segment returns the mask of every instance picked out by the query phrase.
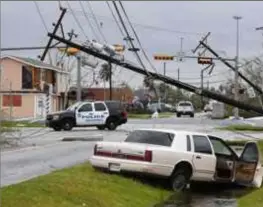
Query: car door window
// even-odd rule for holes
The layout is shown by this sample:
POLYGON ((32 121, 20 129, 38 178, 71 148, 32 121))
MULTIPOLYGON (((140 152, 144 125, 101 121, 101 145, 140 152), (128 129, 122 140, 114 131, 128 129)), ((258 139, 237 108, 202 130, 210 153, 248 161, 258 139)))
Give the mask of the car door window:
POLYGON ((79 112, 88 112, 93 111, 92 105, 89 103, 88 104, 84 104, 84 105, 80 107, 79 112))
POLYGON ((211 142, 213 146, 215 154, 218 154, 230 156, 233 154, 232 152, 227 145, 222 142, 222 141, 218 139, 214 139, 214 138, 209 136, 211 142))
POLYGON ((246 162, 258 162, 259 156, 258 148, 257 148, 256 144, 252 143, 248 143, 241 156, 241 159, 246 162))
POLYGON ((194 148, 195 152, 199 153, 208 154, 212 154, 212 149, 209 141, 207 137, 198 135, 193 135, 194 144, 194 148))
POLYGON ((96 103, 94 104, 95 110, 96 111, 106 111, 106 108, 104 104, 102 103, 96 103))

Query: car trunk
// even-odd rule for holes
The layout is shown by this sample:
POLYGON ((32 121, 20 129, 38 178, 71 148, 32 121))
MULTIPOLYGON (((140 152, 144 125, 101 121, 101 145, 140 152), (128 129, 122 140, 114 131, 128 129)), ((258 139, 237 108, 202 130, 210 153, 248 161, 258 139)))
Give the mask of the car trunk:
POLYGON ((133 160, 142 161, 146 161, 151 162, 152 160, 152 151, 150 151, 148 145, 146 144, 127 143, 125 142, 101 142, 96 145, 94 151, 94 155, 99 156, 109 157, 121 159, 133 160))

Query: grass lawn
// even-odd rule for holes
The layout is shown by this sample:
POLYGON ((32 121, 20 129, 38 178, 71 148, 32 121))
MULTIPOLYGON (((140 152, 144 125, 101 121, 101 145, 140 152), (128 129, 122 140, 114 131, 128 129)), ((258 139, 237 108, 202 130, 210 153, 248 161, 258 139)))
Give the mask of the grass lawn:
POLYGON ((125 178, 118 175, 112 175, 95 171, 88 163, 61 170, 18 184, 1 188, 1 196, 2 206, 7 207, 12 207, 16 206, 23 207, 76 207, 78 206, 95 207, 149 207, 166 199, 171 193, 166 190, 153 187, 128 178, 125 178))
MULTIPOLYGON (((238 199, 238 207, 251 207, 249 206, 258 207, 262 207, 263 205, 263 187, 260 187, 262 188, 256 190, 252 190, 252 191, 248 193, 245 195, 239 198, 238 199)), ((229 144, 234 145, 244 145, 246 141, 228 141, 229 144)), ((258 141, 259 145, 262 156, 263 156, 263 141, 258 141)), ((263 165, 263 162, 262 163, 263 165)))
POLYGON ((38 123, 33 123, 26 121, 2 121, 1 124, 2 127, 46 127, 42 124, 38 123))
POLYGON ((226 127, 222 127, 216 128, 222 130, 238 131, 248 131, 263 132, 263 127, 255 126, 248 125, 244 124, 245 125, 231 125, 226 127))
MULTIPOLYGON (((152 115, 153 114, 137 114, 129 113, 128 116, 128 118, 135 119, 150 119, 152 115)), ((174 113, 168 112, 162 112, 164 113, 159 113, 159 118, 168 118, 175 115, 174 113)))

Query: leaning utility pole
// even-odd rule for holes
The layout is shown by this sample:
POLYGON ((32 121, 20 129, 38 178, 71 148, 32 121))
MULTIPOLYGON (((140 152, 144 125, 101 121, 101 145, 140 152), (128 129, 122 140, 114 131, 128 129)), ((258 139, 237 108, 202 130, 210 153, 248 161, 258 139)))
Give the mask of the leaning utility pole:
POLYGON ((229 97, 217 93, 212 91, 206 90, 201 91, 200 88, 198 88, 187 83, 182 82, 174 79, 170 77, 164 76, 162 74, 150 72, 151 71, 145 71, 144 69, 130 63, 131 62, 125 61, 121 61, 117 58, 111 57, 105 54, 97 52, 91 49, 77 43, 68 40, 62 37, 48 33, 48 37, 49 36, 63 43, 67 44, 72 47, 80 50, 84 52, 85 53, 92 55, 105 61, 111 61, 111 63, 121 66, 127 69, 146 76, 150 76, 157 80, 159 80, 171 85, 176 86, 199 95, 203 95, 209 98, 243 109, 249 111, 253 111, 258 113, 263 114, 263 111, 261 107, 259 107, 249 104, 234 100, 229 97))
MULTIPOLYGON (((52 34, 52 35, 56 35, 58 29, 61 28, 63 36, 64 38, 64 33, 62 25, 62 20, 64 16, 66 13, 67 9, 65 8, 60 7, 61 12, 62 11, 58 20, 56 23, 57 24, 53 23, 54 28, 52 34)), ((46 101, 45 99, 46 105, 46 114, 48 114, 50 109, 50 105, 52 97, 51 94, 50 86, 48 86, 45 83, 46 87, 43 88, 46 95, 46 101)), ((47 53, 51 46, 52 40, 55 39, 51 36, 49 36, 49 40, 43 53, 41 57, 40 58, 41 61, 44 61, 47 53)), ((43 80, 43 72, 41 75, 41 80, 43 80)), ((56 42, 55 46, 57 44, 56 42)))
MULTIPOLYGON (((239 85, 238 80, 239 76, 238 72, 239 60, 239 20, 243 18, 240 16, 236 16, 232 17, 236 20, 236 50, 235 67, 235 95, 234 97, 237 102, 239 99, 239 85)), ((239 117, 239 110, 236 106, 234 110, 234 115, 237 120, 239 117)))

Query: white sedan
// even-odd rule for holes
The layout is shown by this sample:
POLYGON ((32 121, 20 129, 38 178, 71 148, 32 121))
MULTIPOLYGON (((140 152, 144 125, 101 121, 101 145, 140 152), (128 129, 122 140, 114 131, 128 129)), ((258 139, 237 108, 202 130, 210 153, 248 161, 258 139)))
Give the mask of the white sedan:
POLYGON ((94 155, 89 159, 93 167, 108 169, 109 171, 120 172, 124 171, 161 176, 169 178, 173 190, 181 190, 185 188, 187 184, 191 181, 222 182, 236 183, 242 185, 255 187, 259 188, 262 184, 263 170, 260 160, 260 152, 256 142, 247 142, 240 157, 220 138, 213 136, 196 132, 180 131, 160 129, 139 129, 130 133, 124 142, 98 142, 94 148, 94 155))

